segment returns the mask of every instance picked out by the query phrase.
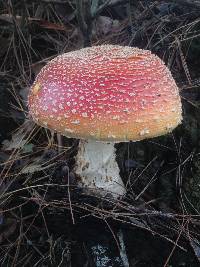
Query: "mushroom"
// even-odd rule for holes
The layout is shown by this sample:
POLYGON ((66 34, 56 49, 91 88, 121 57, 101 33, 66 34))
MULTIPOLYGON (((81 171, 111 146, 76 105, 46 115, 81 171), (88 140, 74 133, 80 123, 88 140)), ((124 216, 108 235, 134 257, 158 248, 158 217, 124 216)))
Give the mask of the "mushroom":
POLYGON ((30 113, 34 121, 41 126, 51 129, 65 136, 80 139, 74 171, 79 179, 79 184, 83 187, 92 192, 104 195, 108 193, 115 198, 123 195, 126 190, 119 173, 119 169, 116 159, 115 143, 122 142, 136 141, 165 134, 173 130, 182 121, 182 109, 178 88, 170 72, 161 59, 149 51, 130 47, 115 45, 103 45, 85 48, 58 56, 52 60, 41 70, 32 86, 28 101, 30 113))

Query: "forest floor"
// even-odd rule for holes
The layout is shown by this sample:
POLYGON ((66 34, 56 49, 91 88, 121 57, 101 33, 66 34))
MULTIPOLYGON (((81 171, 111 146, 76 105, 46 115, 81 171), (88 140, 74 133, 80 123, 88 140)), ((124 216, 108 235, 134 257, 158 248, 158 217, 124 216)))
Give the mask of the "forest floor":
POLYGON ((200 5, 198 1, 153 1, 134 1, 118 0, 102 1, 58 0, 12 1, 0 1, 0 186, 0 266, 76 266, 95 266, 99 267, 138 266, 157 267, 164 266, 179 267, 200 266, 200 109, 200 5), (77 187, 72 171, 73 159, 76 152, 77 140, 62 138, 63 147, 58 147, 57 135, 34 124, 28 114, 27 97, 30 87, 41 68, 51 59, 59 54, 79 49, 86 45, 115 44, 133 46, 150 50, 161 58, 170 69, 179 88, 183 106, 183 123, 171 133, 165 136, 134 143, 121 143, 117 145, 117 158, 123 180, 127 185, 127 194, 124 199, 113 203, 108 199, 101 199, 86 195, 77 187))

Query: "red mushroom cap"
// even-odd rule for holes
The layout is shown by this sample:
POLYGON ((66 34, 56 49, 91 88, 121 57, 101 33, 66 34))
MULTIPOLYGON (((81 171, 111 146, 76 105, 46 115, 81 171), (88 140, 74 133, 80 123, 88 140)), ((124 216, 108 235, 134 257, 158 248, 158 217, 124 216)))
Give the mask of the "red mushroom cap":
POLYGON ((54 130, 64 135, 69 137, 107 141, 120 141, 139 140, 164 134, 170 131, 180 123, 182 118, 182 111, 180 98, 178 89, 174 80, 170 72, 161 59, 149 51, 136 48, 113 45, 104 45, 80 49, 77 51, 66 53, 55 58, 48 63, 41 71, 38 75, 31 89, 29 97, 29 109, 33 119, 37 123, 43 126, 54 130))

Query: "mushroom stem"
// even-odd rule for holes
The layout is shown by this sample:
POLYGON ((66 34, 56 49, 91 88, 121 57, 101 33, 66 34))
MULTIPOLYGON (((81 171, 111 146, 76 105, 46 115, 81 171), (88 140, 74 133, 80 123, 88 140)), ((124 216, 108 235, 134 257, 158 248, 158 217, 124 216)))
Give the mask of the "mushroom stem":
POLYGON ((76 164, 74 168, 74 171, 80 180, 80 185, 95 194, 102 195, 104 196, 108 194, 115 198, 122 196, 126 192, 125 187, 123 183, 119 173, 119 169, 118 165, 116 161, 116 155, 115 150, 114 143, 109 143, 97 142, 93 140, 80 140, 79 144, 78 151, 76 158, 76 164))

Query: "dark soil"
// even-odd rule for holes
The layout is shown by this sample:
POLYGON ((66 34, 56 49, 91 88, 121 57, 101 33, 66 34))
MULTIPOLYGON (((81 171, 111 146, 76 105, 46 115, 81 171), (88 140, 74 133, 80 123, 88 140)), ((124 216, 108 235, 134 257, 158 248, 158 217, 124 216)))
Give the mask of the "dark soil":
POLYGON ((200 110, 200 36, 200 4, 196 1, 92 1, 92 10, 89 2, 79 1, 16 1, 0 1, 0 170, 0 266, 67 266, 71 267, 88 266, 106 267, 137 266, 158 267, 163 266, 179 267, 200 266, 200 214, 200 110), (85 194, 77 185, 72 169, 78 141, 62 137, 63 146, 60 152, 57 143, 57 136, 36 126, 28 115, 27 96, 29 88, 43 65, 58 54, 78 49, 84 46, 106 43, 126 45, 149 49, 163 59, 170 69, 179 87, 183 105, 183 123, 169 135, 140 142, 121 143, 117 145, 117 159, 124 182, 129 182, 127 196, 121 201, 113 203, 108 199, 99 199, 85 194))

